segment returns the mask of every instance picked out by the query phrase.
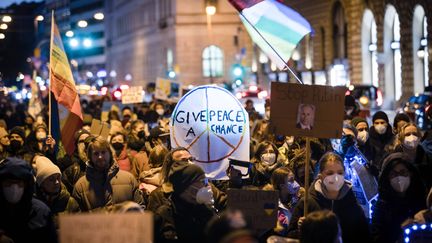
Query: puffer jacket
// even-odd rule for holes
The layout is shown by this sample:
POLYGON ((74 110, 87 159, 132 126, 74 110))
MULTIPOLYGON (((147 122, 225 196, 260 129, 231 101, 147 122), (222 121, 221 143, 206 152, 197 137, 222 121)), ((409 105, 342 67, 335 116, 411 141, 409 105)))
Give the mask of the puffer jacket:
POLYGON ((95 169, 91 163, 87 163, 86 175, 80 178, 74 187, 73 196, 78 203, 82 211, 89 211, 97 209, 105 210, 103 209, 125 201, 133 201, 139 204, 143 204, 143 199, 141 193, 138 188, 138 184, 133 175, 128 172, 120 170, 116 162, 114 160, 109 168, 106 172, 101 172, 95 169))
MULTIPOLYGON (((310 188, 309 192, 308 207, 308 213, 325 209, 330 210, 336 214, 338 218, 342 233, 342 238, 344 243, 361 243, 370 242, 370 237, 367 220, 362 209, 358 203, 352 190, 352 187, 350 183, 346 181, 342 188, 341 188, 337 199, 335 200, 328 199, 325 195, 325 190, 323 186, 323 182, 319 179, 314 181, 310 188)), ((300 217, 304 216, 304 197, 297 204, 293 212, 291 220, 288 229, 288 237, 299 238, 299 234, 298 221, 300 217)))

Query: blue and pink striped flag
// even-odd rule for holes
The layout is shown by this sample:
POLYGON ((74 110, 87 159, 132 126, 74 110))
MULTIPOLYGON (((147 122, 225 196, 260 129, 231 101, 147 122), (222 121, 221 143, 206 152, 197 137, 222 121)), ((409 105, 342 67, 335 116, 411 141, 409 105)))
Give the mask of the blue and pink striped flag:
POLYGON ((308 21, 298 13, 285 5, 275 0, 228 0, 240 13, 242 21, 253 40, 280 70, 285 69, 286 65, 298 43, 303 39, 303 37, 312 31, 312 29, 308 21))

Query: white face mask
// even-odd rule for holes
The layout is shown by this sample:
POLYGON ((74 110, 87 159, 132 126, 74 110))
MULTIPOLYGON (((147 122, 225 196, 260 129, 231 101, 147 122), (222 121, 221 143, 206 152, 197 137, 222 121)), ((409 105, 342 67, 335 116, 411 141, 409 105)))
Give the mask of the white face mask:
POLYGON ((391 185, 395 191, 402 193, 406 191, 408 188, 410 184, 410 177, 408 176, 398 176, 390 180, 391 185))
POLYGON ((369 137, 369 133, 366 131, 360 131, 362 132, 358 132, 357 139, 360 144, 365 144, 369 137))
POLYGON ((270 118, 270 111, 265 111, 265 118, 264 116, 265 120, 269 120, 270 118))
POLYGON ((37 132, 36 135, 37 140, 44 140, 45 139, 47 135, 46 136, 46 132, 37 132))
POLYGON ((385 133, 387 129, 387 125, 381 124, 377 124, 379 125, 374 125, 374 127, 377 133, 381 135, 385 134, 385 133))
POLYGON ((156 109, 156 113, 161 116, 164 114, 164 109, 156 109))
POLYGON ((404 138, 404 145, 409 148, 412 149, 416 148, 418 144, 418 138, 417 136, 412 134, 412 135, 409 136, 404 138))
POLYGON ((14 204, 18 203, 21 199, 23 195, 24 191, 24 187, 21 187, 17 184, 12 184, 12 185, 5 187, 3 187, 3 191, 5 199, 9 202, 9 203, 14 204))
POLYGON ((271 165, 275 163, 276 159, 276 154, 274 153, 264 153, 266 154, 262 154, 261 159, 262 162, 268 165, 271 165))
POLYGON ((206 186, 199 189, 196 195, 196 199, 197 203, 202 204, 209 205, 213 205, 214 203, 213 193, 210 186, 206 186))
POLYGON ((323 181, 323 182, 325 186, 328 191, 339 191, 342 187, 344 183, 344 176, 339 174, 334 174, 332 175, 326 176, 323 181))

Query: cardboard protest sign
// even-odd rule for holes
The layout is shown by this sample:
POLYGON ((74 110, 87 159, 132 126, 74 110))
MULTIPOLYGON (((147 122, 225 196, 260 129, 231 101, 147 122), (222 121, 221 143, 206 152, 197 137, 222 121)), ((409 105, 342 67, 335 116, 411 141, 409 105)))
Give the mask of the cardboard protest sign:
POLYGON ((118 214, 68 214, 60 215, 59 219, 60 227, 60 242, 63 243, 89 242, 96 243, 117 243, 121 242, 136 243, 149 243, 153 242, 153 221, 151 213, 120 213, 118 214))
POLYGON ((195 163, 203 168, 207 177, 214 179, 229 179, 226 175, 226 170, 229 164, 228 157, 240 160, 249 161, 249 122, 247 113, 238 99, 225 89, 215 86, 207 86, 200 86, 195 88, 182 97, 175 108, 171 118, 170 127, 171 143, 173 147, 183 146, 187 148, 196 159, 195 163))
POLYGON ((155 96, 156 99, 171 101, 177 101, 180 97, 180 83, 167 79, 158 78, 156 81, 156 85, 155 96))
POLYGON ((278 205, 279 195, 278 191, 251 190, 229 189, 227 192, 228 198, 227 205, 229 209, 237 209, 241 211, 247 220, 251 223, 251 227, 258 233, 262 233, 268 231, 276 226, 277 219, 278 205))
POLYGON ((313 85, 306 85, 272 82, 271 87, 271 123, 275 126, 277 134, 300 136, 322 138, 337 138, 341 137, 344 114, 344 100, 346 89, 345 87, 337 87, 313 85))
POLYGON ((108 139, 109 134, 110 130, 110 126, 109 124, 105 122, 101 122, 100 120, 94 119, 93 119, 91 124, 90 133, 93 135, 97 136, 101 136, 105 139, 108 139))
POLYGON ((144 99, 144 95, 143 88, 142 86, 133 86, 126 89, 122 90, 122 104, 129 104, 138 103, 142 103, 144 99))

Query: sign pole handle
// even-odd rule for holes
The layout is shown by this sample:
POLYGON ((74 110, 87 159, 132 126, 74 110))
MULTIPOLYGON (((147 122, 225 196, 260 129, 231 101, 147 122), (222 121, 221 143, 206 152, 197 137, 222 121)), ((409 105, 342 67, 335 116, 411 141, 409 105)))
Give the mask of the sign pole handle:
POLYGON ((308 202, 309 194, 308 196, 309 186, 309 178, 310 172, 309 174, 310 168, 310 138, 308 137, 306 137, 306 152, 305 171, 305 181, 304 183, 305 187, 304 206, 304 216, 306 217, 308 213, 308 202))

